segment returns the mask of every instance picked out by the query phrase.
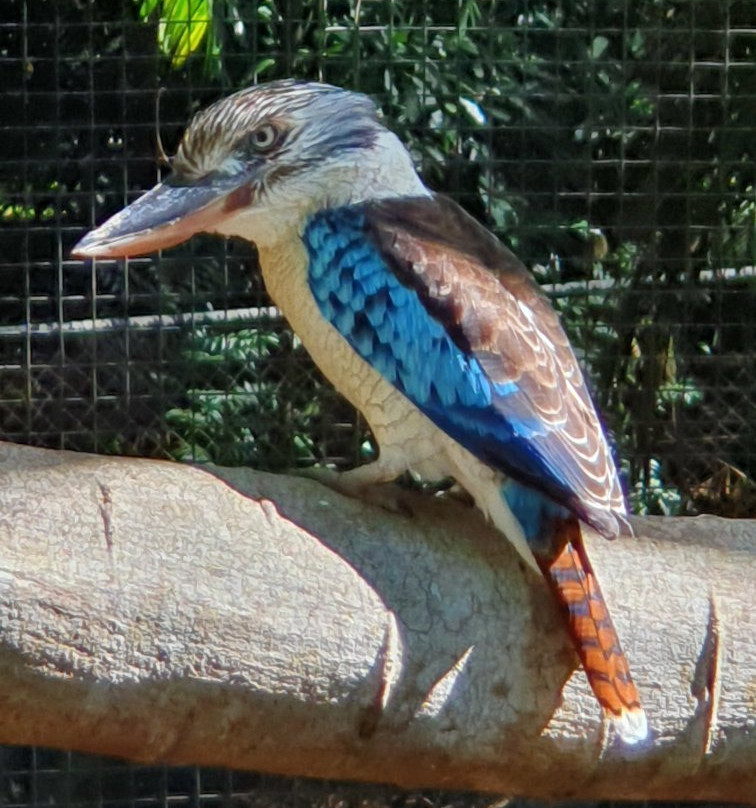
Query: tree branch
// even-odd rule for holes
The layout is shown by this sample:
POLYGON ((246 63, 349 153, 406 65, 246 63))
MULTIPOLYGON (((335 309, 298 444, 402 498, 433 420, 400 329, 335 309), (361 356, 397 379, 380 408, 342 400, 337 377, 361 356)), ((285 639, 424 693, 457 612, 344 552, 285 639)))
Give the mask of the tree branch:
POLYGON ((163 462, 94 456, 0 444, 0 743, 56 746, 141 760, 251 768, 278 773, 393 783, 409 787, 464 788, 550 797, 747 800, 756 792, 756 615, 756 523, 715 519, 636 519, 637 541, 587 540, 650 718, 654 739, 641 750, 603 742, 599 714, 546 588, 474 510, 460 503, 418 496, 413 517, 394 515, 343 497, 309 480, 231 469, 206 470, 163 462))

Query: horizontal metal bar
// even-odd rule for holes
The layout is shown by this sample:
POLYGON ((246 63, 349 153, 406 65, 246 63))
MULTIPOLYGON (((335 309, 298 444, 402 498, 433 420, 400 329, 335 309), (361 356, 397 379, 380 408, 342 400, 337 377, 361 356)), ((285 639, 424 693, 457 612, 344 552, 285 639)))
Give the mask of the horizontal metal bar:
POLYGON ((264 319, 279 319, 283 316, 275 306, 170 314, 143 315, 128 317, 88 319, 49 323, 33 323, 0 327, 0 337, 17 336, 49 336, 61 334, 74 334, 87 335, 124 330, 159 330, 177 329, 192 325, 197 326, 258 321, 264 319))
MULTIPOLYGON (((124 330, 177 329, 188 326, 220 325, 243 323, 253 323, 260 320, 280 319, 284 316, 276 306, 198 312, 170 314, 143 315, 130 317, 88 319, 49 323, 34 323, 0 326, 0 337, 71 335, 88 335, 124 330)), ((560 284, 542 284, 541 288, 548 294, 555 297, 570 296, 597 291, 622 290, 612 278, 586 281, 577 281, 560 284)), ((705 282, 731 281, 756 277, 756 267, 746 267, 739 269, 706 270, 698 273, 698 280, 705 282)), ((536 267, 543 272, 548 272, 544 267, 536 267)))

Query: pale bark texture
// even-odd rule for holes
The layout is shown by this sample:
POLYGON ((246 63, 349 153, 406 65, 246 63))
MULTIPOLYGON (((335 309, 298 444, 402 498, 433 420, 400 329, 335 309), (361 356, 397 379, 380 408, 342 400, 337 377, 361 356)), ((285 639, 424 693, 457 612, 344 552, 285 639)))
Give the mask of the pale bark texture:
POLYGON ((600 716, 546 587, 469 505, 417 495, 411 515, 395 514, 339 495, 314 481, 238 470, 196 468, 163 462, 94 456, 0 444, 0 743, 46 745, 149 761, 218 765, 289 774, 549 797, 750 800, 756 795, 756 529, 753 522, 716 519, 635 519, 638 539, 610 542, 588 536, 588 545, 649 715, 654 737, 641 748, 624 747, 603 733, 600 716))

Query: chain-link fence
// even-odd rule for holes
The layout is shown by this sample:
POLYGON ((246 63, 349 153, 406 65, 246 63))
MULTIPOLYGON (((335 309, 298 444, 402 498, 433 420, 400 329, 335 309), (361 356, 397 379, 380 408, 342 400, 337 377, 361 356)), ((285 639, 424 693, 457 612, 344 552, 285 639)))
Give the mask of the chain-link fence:
MULTIPOLYGON (((3 99, 0 128, 0 438, 50 447, 285 469, 318 461, 350 466, 371 452, 369 436, 357 415, 325 385, 264 294, 250 245, 201 237, 160 257, 120 262, 74 262, 68 252, 83 233, 150 187, 159 178, 158 138, 170 153, 191 113, 220 95, 251 82, 295 75, 359 89, 376 97, 390 124, 409 146, 429 186, 452 195, 498 233, 549 287, 589 371, 600 406, 613 434, 635 509, 668 513, 704 510, 733 515, 756 515, 756 270, 756 6, 749 0, 561 0, 490 2, 482 0, 232 0, 209 2, 1 0, 0 51, 3 99)), ((25 805, 38 802, 19 775, 3 771, 2 802, 25 805)))

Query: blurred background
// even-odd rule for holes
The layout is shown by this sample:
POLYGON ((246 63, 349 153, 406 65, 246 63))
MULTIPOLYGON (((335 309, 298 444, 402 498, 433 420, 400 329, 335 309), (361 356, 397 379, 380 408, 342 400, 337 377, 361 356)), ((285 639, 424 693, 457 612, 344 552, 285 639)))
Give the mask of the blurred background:
MULTIPOLYGON (((370 93, 411 151, 428 186, 451 195, 492 229, 524 260, 554 299, 586 368, 617 451, 631 504, 638 513, 756 515, 756 6, 750 0, 99 0, 0 0, 0 438, 47 447, 283 470, 320 462, 347 468, 373 455, 371 437, 358 415, 325 384, 264 293, 251 246, 202 236, 161 256, 123 262, 79 262, 68 256, 74 242, 161 178, 160 145, 172 154, 191 115, 210 101, 250 83, 289 76, 317 79, 370 93)), ((229 804, 233 801, 300 804, 452 805, 457 797, 319 790, 257 775, 137 767, 47 750, 0 749, 0 805, 229 804)))

